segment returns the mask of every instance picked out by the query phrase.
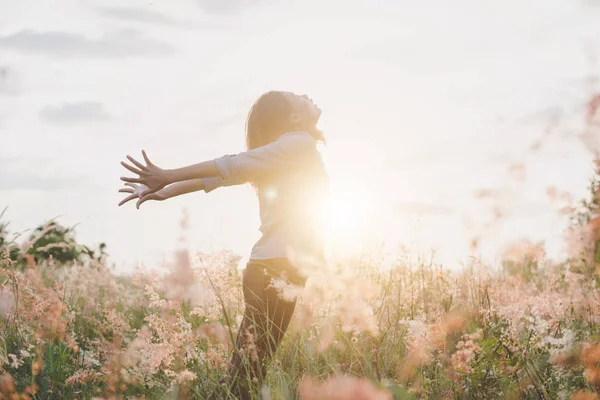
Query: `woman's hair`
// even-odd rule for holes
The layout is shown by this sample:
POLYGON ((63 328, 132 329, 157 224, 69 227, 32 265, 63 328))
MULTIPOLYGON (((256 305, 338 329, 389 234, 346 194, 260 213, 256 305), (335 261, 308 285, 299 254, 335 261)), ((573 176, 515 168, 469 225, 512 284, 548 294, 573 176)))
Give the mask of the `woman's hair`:
POLYGON ((316 129, 315 124, 304 120, 299 124, 293 124, 290 120, 290 114, 296 111, 293 106, 282 92, 278 91, 271 91, 264 94, 254 103, 249 112, 246 122, 246 146, 249 151, 273 142, 285 133, 293 131, 304 130, 308 132, 318 140, 325 141, 322 132, 316 129))

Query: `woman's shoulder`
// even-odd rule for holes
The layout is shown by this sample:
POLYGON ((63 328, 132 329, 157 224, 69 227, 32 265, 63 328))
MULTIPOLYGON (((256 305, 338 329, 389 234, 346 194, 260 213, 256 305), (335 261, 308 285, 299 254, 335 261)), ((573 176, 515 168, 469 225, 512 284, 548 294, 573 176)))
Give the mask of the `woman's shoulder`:
POLYGON ((291 160, 301 158, 312 157, 318 153, 316 145, 316 139, 308 132, 298 131, 284 133, 271 143, 265 145, 241 154, 246 155, 251 158, 267 159, 272 158, 283 159, 287 158, 291 160))
POLYGON ((306 131, 292 131, 283 134, 276 140, 286 146, 292 146, 298 148, 309 150, 310 149, 316 149, 316 145, 318 141, 312 134, 306 131))

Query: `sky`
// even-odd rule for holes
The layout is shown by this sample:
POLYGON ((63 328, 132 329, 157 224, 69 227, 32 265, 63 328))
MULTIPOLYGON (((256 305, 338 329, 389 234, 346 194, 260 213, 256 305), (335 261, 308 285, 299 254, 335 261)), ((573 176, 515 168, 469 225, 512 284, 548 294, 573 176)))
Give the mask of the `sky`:
POLYGON ((356 252, 362 242, 384 240, 389 246, 406 245, 419 251, 435 248, 440 260, 453 267, 468 258, 471 239, 478 238, 480 255, 493 263, 509 242, 523 238, 545 242, 550 256, 562 257, 562 234, 567 219, 556 211, 565 204, 551 200, 546 193, 551 186, 578 199, 585 195, 595 151, 600 149, 600 133, 584 129, 583 114, 587 99, 600 89, 600 65, 600 2, 589 0, 558 1, 405 0, 118 0, 0 0, 0 208, 8 207, 4 217, 13 232, 22 232, 55 217, 64 225, 75 225, 78 242, 93 246, 105 241, 111 262, 120 270, 158 265, 181 244, 181 219, 187 214, 186 245, 193 250, 210 251, 228 248, 246 257, 260 232, 256 199, 250 187, 222 188, 210 194, 196 193, 135 208, 132 203, 117 207, 122 197, 119 177, 127 174, 119 163, 128 154, 139 158, 143 148, 159 167, 176 168, 244 150, 244 121, 251 104, 263 92, 275 89, 309 94, 323 110, 321 125, 328 143, 321 149, 331 178, 337 212, 337 247, 356 252))

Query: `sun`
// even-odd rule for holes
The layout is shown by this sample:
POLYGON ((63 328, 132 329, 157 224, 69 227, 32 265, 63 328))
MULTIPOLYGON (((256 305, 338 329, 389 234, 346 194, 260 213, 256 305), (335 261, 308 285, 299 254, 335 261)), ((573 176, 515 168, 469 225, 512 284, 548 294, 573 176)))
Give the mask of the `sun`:
POLYGON ((327 243, 332 255, 344 257, 355 255, 361 251, 366 238, 370 232, 373 208, 371 199, 363 193, 354 188, 339 188, 332 191, 328 200, 325 202, 323 210, 323 225, 327 239, 327 243))

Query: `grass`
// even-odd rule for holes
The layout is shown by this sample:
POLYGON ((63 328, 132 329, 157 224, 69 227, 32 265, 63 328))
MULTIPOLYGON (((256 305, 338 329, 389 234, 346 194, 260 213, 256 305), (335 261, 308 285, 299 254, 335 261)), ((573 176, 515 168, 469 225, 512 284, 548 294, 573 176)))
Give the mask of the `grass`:
MULTIPOLYGON (((593 374, 600 358, 595 359, 598 335, 598 289, 594 280, 569 272, 570 264, 548 265, 542 262, 529 277, 503 274, 475 265, 457 274, 430 263, 413 266, 399 265, 382 272, 375 261, 349 272, 341 269, 328 270, 343 282, 338 292, 323 275, 310 282, 297 306, 297 315, 271 365, 262 395, 275 399, 297 399, 304 377, 311 376, 313 389, 327 378, 348 376, 367 381, 394 399, 567 398, 582 390, 595 397, 598 382, 593 374), (354 276, 354 283, 347 285, 344 277, 354 276)), ((0 318, 3 392, 25 393, 34 398, 206 398, 225 374, 231 347, 231 334, 236 332, 240 311, 240 284, 233 261, 220 269, 191 267, 200 283, 210 280, 214 287, 200 285, 193 290, 210 290, 218 294, 200 300, 169 294, 164 283, 170 280, 139 276, 117 277, 100 263, 88 265, 59 265, 43 262, 21 271, 5 257, 0 272, 5 294, 10 292, 16 301, 8 308, 5 303, 0 318), (223 310, 228 314, 231 327, 227 325, 223 310), (9 374, 14 388, 7 383, 9 374)))

